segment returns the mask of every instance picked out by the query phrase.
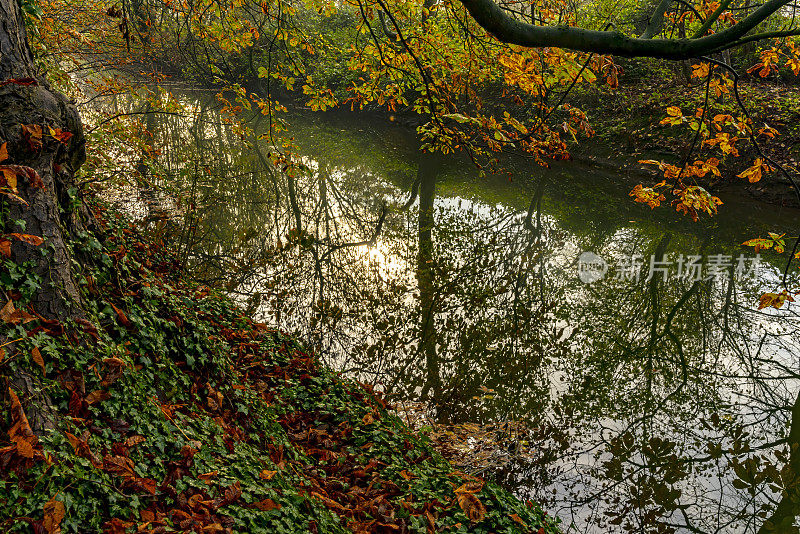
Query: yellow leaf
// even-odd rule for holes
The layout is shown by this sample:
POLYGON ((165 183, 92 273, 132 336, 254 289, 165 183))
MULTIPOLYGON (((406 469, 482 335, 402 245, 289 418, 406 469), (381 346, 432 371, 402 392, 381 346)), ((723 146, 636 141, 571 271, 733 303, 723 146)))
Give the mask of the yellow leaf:
POLYGON ((794 302, 794 298, 790 295, 787 290, 784 290, 780 293, 765 293, 760 297, 758 309, 762 309, 766 307, 772 307, 779 309, 783 306, 786 301, 790 302, 794 302))

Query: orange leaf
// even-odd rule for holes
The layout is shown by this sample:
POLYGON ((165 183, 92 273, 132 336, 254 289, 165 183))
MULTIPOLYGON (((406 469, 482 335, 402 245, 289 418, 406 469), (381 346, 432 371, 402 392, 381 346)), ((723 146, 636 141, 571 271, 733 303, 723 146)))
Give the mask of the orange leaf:
POLYGON ((9 237, 29 244, 35 246, 41 246, 44 242, 44 238, 37 236, 28 234, 14 233, 3 234, 4 239, 9 237))
POLYGON ((118 308, 113 304, 110 304, 116 313, 118 317, 119 321, 121 325, 127 328, 132 326, 131 322, 123 311, 118 308))
POLYGON ((22 310, 16 309, 12 300, 9 300, 0 311, 0 321, 12 324, 24 324, 36 319, 36 317, 22 310))
POLYGON ((270 480, 274 477, 277 472, 278 471, 266 470, 267 469, 260 471, 260 478, 264 480, 270 480))
POLYGON ((198 475, 198 478, 201 480, 208 481, 213 478, 215 478, 218 474, 219 472, 220 471, 216 470, 214 471, 198 475))
POLYGON ((2 166, 0 169, 0 174, 1 172, 6 186, 13 191, 17 192, 17 176, 15 171, 10 168, 10 166, 2 166))
POLYGON ((4 142, 0 147, 0 162, 2 162, 9 158, 9 155, 7 149, 7 143, 4 142))
POLYGON ((59 141, 63 144, 66 144, 73 135, 72 133, 63 131, 59 128, 49 128, 49 132, 51 136, 59 141))
POLYGON ((454 490, 457 493, 479 493, 483 487, 484 483, 482 480, 471 480, 466 482, 459 487, 454 490))
POLYGON ((458 492, 457 495, 459 505, 471 522, 476 523, 482 520, 486 514, 486 510, 484 506, 474 494, 465 492, 458 492))
POLYGON ((773 307, 777 309, 782 308, 785 302, 794 302, 794 298, 789 294, 787 290, 784 290, 780 293, 765 293, 760 297, 758 309, 762 309, 766 307, 773 307))
POLYGON ((34 457, 34 452, 33 447, 30 442, 24 439, 19 438, 15 441, 16 445, 17 453, 21 456, 29 459, 34 457))
POLYGON ((254 503, 253 502, 251 506, 259 510, 263 511, 267 511, 275 509, 280 509, 281 505, 277 503, 270 499, 265 499, 254 503))
POLYGON ((32 358, 35 363, 41 367, 43 375, 47 374, 46 373, 45 365, 40 351, 38 347, 34 347, 32 351, 32 358))
POLYGON ((48 534, 58 534, 62 531, 60 525, 65 515, 65 508, 63 503, 53 498, 44 505, 44 514, 43 527, 48 534))
POLYGON ((132 447, 141 443, 145 441, 146 439, 144 436, 140 435, 134 435, 129 437, 125 440, 124 445, 127 447, 132 447))
POLYGON ((528 527, 526 523, 518 516, 520 515, 513 513, 515 514, 509 514, 509 517, 514 521, 522 526, 527 529, 528 527))

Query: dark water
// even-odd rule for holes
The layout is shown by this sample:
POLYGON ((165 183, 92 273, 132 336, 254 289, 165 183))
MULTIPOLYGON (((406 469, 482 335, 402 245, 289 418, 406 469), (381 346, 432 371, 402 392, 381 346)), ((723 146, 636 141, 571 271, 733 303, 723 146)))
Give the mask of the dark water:
POLYGON ((160 117, 149 126, 162 150, 150 179, 171 191, 184 221, 179 238, 189 270, 197 279, 224 286, 263 322, 302 335, 331 366, 378 385, 394 398, 426 400, 432 420, 450 423, 523 423, 512 433, 493 426, 495 450, 481 452, 494 467, 482 472, 501 481, 522 497, 537 500, 574 532, 757 532, 800 475, 789 468, 789 447, 779 441, 788 434, 800 384, 799 306, 757 311, 758 295, 778 288, 787 256, 764 252, 758 262, 742 242, 770 231, 796 236, 800 213, 726 196, 718 216, 694 222, 666 207, 654 210, 632 202, 627 193, 635 182, 623 172, 572 162, 555 163, 548 170, 521 159, 506 162, 511 175, 481 177, 465 157, 421 154, 413 130, 364 115, 290 113, 289 130, 270 139, 267 118, 258 117, 245 132, 226 123, 209 100, 186 98, 189 117, 160 117), (293 168, 266 164, 279 149, 295 154, 293 168))

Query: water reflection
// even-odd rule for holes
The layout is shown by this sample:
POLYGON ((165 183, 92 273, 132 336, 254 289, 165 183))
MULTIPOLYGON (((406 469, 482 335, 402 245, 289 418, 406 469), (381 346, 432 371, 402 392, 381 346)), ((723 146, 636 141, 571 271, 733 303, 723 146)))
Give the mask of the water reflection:
POLYGON ((367 125, 363 116, 291 116, 291 138, 260 139, 261 123, 247 133, 225 122, 207 101, 185 99, 195 112, 191 121, 162 116, 148 126, 162 151, 143 176, 170 191, 185 218, 176 238, 185 254, 187 270, 199 280, 224 286, 263 321, 302 336, 334 367, 382 386, 392 397, 426 399, 439 422, 525 421, 527 432, 503 437, 503 458, 512 459, 492 473, 520 495, 541 502, 574 532, 757 532, 785 519, 775 532, 790 532, 800 490, 800 437, 798 309, 755 311, 755 297, 780 278, 781 259, 765 255, 761 275, 753 280, 737 269, 736 257, 747 251, 735 245, 770 230, 799 225, 798 213, 731 205, 715 219, 695 224, 665 210, 653 212, 628 201, 616 178, 577 164, 563 164, 546 171, 516 162, 514 182, 500 176, 478 181, 467 163, 419 153, 412 133, 396 126, 367 125), (698 280, 660 275, 631 279, 615 274, 626 259, 730 256, 714 277, 698 280), (587 285, 578 278, 577 257, 590 250, 610 263, 611 269, 604 279, 587 285), (299 157, 275 166, 276 145, 291 144, 299 157))

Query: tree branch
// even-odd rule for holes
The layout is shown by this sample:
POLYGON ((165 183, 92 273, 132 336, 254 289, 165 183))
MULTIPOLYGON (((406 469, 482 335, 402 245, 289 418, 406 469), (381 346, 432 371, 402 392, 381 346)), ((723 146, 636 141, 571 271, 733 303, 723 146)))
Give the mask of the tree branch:
POLYGON ((641 39, 650 39, 662 31, 664 16, 672 1, 673 0, 662 0, 653 12, 647 27, 641 36, 641 39))
POLYGON ((537 26, 514 19, 492 0, 460 0, 478 24, 501 41, 527 47, 556 47, 581 51, 630 57, 649 57, 676 60, 685 60, 739 45, 742 38, 751 30, 793 0, 769 0, 740 22, 720 32, 695 39, 649 39, 630 37, 616 31, 601 31, 565 26, 537 26))

